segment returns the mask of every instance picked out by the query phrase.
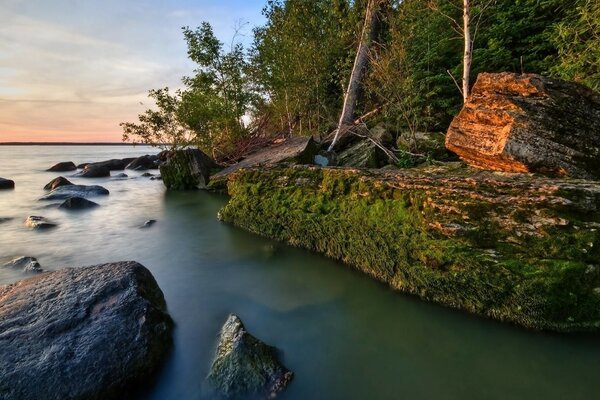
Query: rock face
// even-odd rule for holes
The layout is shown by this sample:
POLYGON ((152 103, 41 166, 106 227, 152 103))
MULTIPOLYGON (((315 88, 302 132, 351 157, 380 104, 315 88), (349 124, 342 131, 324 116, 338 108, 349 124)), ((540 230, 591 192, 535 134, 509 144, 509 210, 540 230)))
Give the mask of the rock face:
POLYGON ((12 268, 16 268, 21 269, 25 272, 30 272, 37 273, 43 271, 40 264, 36 258, 27 256, 23 256, 14 259, 4 264, 3 267, 12 268))
POLYGON ((293 373, 288 370, 278 362, 275 356, 276 349, 265 344, 247 332, 240 319, 234 315, 230 315, 221 330, 220 338, 217 350, 208 378, 209 383, 215 388, 218 393, 226 398, 260 398, 269 399, 273 398, 286 387, 293 377, 293 373))
POLYGON ((49 193, 41 198, 40 200, 62 200, 67 199, 73 197, 88 197, 104 195, 108 195, 109 191, 102 186, 94 185, 68 185, 66 186, 61 186, 53 190, 49 193))
POLYGON ((47 171, 56 172, 64 172, 73 171, 77 169, 77 167, 73 162, 69 161, 70 162, 61 162, 56 164, 47 170, 47 171))
POLYGON ((53 190, 61 186, 73 185, 69 180, 61 176, 56 178, 51 181, 46 185, 45 184, 44 190, 53 190))
POLYGON ((149 271, 137 262, 120 262, 81 268, 69 268, 43 274, 0 288, 0 398, 5 400, 40 399, 56 400, 69 399, 106 399, 131 398, 129 389, 153 373, 171 346, 172 321, 167 313, 163 294, 149 271))
POLYGON ((551 80, 535 74, 520 75, 511 73, 489 74, 479 74, 469 100, 451 124, 446 137, 446 146, 472 166, 484 169, 513 172, 536 172, 554 175, 600 179, 600 94, 578 84, 557 80, 551 80))
POLYGON ((525 174, 501 174, 464 167, 460 163, 447 166, 382 171, 308 167, 266 168, 239 171, 228 178, 228 190, 231 200, 218 214, 222 220, 256 233, 318 252, 349 264, 396 289, 452 307, 532 328, 562 331, 600 331, 600 182, 568 179, 555 179, 525 174))
POLYGON ((49 221, 45 218, 41 216, 30 216, 26 219, 25 224, 26 226, 32 229, 39 230, 53 228, 57 226, 58 225, 49 221))
POLYGON ((166 161, 160 165, 160 171, 165 185, 168 189, 175 190, 187 190, 201 188, 205 188, 209 181, 209 177, 212 169, 219 167, 208 155, 197 149, 186 149, 173 152, 166 161))
POLYGON ((93 178, 106 177, 110 176, 110 170, 109 166, 100 164, 87 164, 82 171, 78 176, 89 178, 93 178))
POLYGON ((80 210, 94 208, 99 206, 98 204, 92 201, 79 197, 72 197, 65 200, 58 208, 64 209, 75 210, 80 210))
POLYGON ((0 190, 7 189, 14 189, 15 185, 14 181, 9 179, 1 178, 0 179, 0 190))

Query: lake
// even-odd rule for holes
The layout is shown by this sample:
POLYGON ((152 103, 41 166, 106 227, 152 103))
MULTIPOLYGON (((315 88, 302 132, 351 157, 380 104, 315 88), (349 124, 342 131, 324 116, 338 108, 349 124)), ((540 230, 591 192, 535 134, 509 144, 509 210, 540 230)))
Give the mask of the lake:
MULTIPOLYGON (((147 382, 147 392, 140 394, 140 399, 210 399, 205 380, 217 342, 219 330, 230 312, 238 315, 252 334, 281 350, 281 360, 296 376, 280 399, 580 399, 598 398, 598 372, 600 368, 600 340, 593 336, 538 333, 459 312, 395 292, 344 265, 315 254, 271 241, 219 222, 217 212, 227 201, 227 197, 203 192, 167 192, 161 181, 153 181, 134 171, 126 171, 130 180, 71 178, 69 172, 62 174, 74 183, 105 185, 111 195, 93 199, 102 207, 75 213, 47 207, 47 202, 37 201, 44 193, 43 186, 59 174, 44 171, 58 161, 88 162, 158 153, 155 148, 124 146, 0 146, 0 176, 15 180, 15 191, 0 191, 0 217, 14 218, 0 225, 0 264, 20 255, 35 256, 45 270, 55 270, 65 266, 82 266, 122 260, 135 260, 146 266, 153 274, 164 293, 169 311, 175 321, 174 348, 155 382, 147 382), (55 229, 37 232, 27 229, 23 223, 28 215, 43 215, 60 225, 55 229), (148 219, 158 220, 150 229, 138 229, 148 219)), ((0 284, 12 283, 27 276, 22 272, 0 268, 0 284)))

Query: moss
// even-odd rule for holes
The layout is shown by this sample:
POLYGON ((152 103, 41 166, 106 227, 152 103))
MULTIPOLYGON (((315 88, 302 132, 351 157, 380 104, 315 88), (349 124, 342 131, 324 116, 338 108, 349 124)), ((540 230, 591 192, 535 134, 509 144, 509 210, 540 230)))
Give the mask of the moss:
POLYGON ((232 200, 220 211, 220 218, 255 233, 318 252, 351 265, 394 288, 453 307, 534 328, 567 331, 600 329, 600 268, 594 266, 599 260, 600 236, 595 229, 585 227, 586 221, 570 220, 567 225, 554 225, 548 221, 560 221, 561 211, 558 202, 529 199, 521 184, 508 188, 506 182, 481 181, 483 189, 477 189, 476 175, 469 173, 446 176, 442 173, 406 174, 394 179, 354 170, 295 168, 240 171, 229 178, 228 189, 232 200), (499 191, 507 195, 522 195, 522 201, 502 204, 496 201, 499 191), (532 229, 533 223, 541 214, 545 225, 532 229))

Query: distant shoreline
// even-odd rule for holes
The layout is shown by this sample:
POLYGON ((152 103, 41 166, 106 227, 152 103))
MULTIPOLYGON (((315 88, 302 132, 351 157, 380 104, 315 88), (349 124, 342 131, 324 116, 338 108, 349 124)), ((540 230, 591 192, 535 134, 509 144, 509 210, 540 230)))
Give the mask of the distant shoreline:
POLYGON ((138 144, 118 142, 54 142, 0 142, 0 146, 33 146, 38 145, 47 146, 151 146, 146 144, 138 144))

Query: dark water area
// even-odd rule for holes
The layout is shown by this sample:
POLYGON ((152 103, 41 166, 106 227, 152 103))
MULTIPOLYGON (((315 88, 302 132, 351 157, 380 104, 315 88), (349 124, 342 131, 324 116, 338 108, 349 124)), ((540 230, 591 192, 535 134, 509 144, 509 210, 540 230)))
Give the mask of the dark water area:
MULTIPOLYGON (((100 184, 112 191, 109 196, 92 199, 102 206, 79 214, 48 207, 37 199, 44 194, 43 186, 58 174, 43 171, 56 162, 72 160, 76 163, 156 153, 155 149, 139 147, 0 146, 0 176, 16 180, 15 191, 0 191, 0 217, 14 218, 0 225, 0 264, 19 255, 35 256, 46 270, 124 260, 137 260, 150 269, 164 292, 168 308, 176 324, 173 350, 155 381, 149 383, 141 399, 210 399, 211 395, 205 381, 216 346, 218 331, 230 312, 239 315, 251 333, 279 349, 284 364, 296 374, 281 399, 597 399, 600 364, 600 339, 590 336, 549 334, 532 332, 431 304, 396 292, 343 265, 316 254, 286 246, 221 223, 216 215, 228 198, 203 192, 167 192, 161 182, 138 176, 141 172, 125 171, 133 180, 72 178, 73 183, 100 184), (58 223, 58 228, 43 232, 29 231, 22 223, 28 215, 42 215, 58 223), (151 228, 138 229, 148 219, 158 220, 151 228)), ((22 273, 0 268, 0 285, 27 277, 22 273)))

